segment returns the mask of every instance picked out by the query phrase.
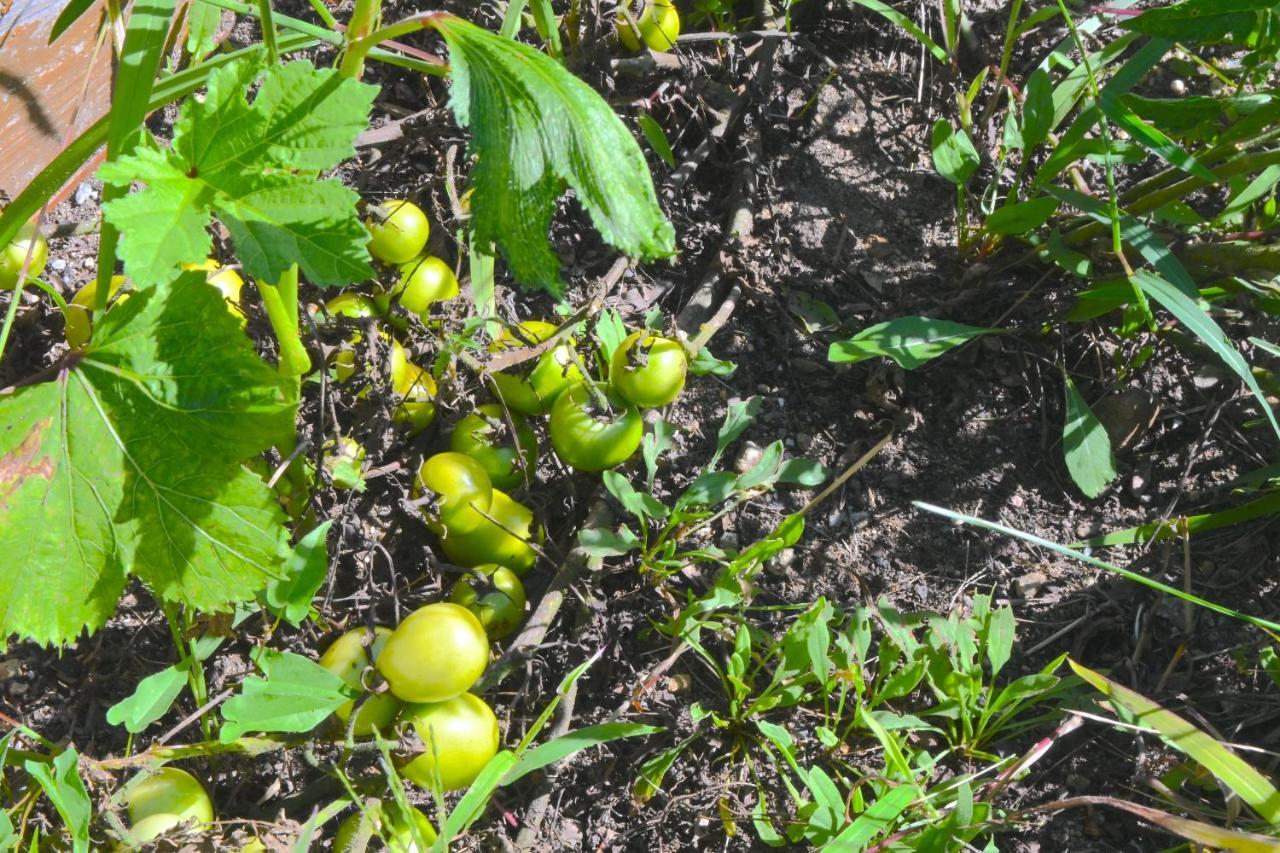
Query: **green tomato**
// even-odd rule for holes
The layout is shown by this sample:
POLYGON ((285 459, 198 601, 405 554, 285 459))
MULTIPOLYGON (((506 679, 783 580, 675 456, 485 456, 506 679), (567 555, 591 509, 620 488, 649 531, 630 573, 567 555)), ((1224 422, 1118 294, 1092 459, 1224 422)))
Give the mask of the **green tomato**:
POLYGON ((434 256, 421 256, 401 265, 401 276, 391 295, 404 309, 420 316, 425 322, 429 315, 429 309, 432 303, 452 299, 459 294, 459 285, 452 269, 439 258, 434 256))
POLYGON ((490 639, 500 639, 510 634, 523 621, 526 602, 525 589, 518 576, 508 568, 494 564, 483 564, 473 568, 455 583, 451 591, 450 600, 467 608, 478 617, 490 639))
MULTIPOLYGON (((90 340, 92 325, 92 316, 96 300, 97 280, 92 279, 80 288, 69 302, 64 318, 64 334, 69 345, 73 348, 79 348, 90 340)), ((113 301, 122 302, 129 298, 129 293, 118 293, 129 281, 124 275, 116 275, 111 277, 109 285, 108 308, 113 301)))
POLYGON ((600 471, 617 466, 628 459, 639 447, 643 437, 643 421, 637 409, 629 404, 618 406, 612 412, 598 413, 595 397, 585 385, 578 384, 562 394, 552 409, 549 425, 550 439, 557 453, 566 464, 583 471, 600 471))
POLYGON ((335 489, 364 491, 364 481, 362 474, 366 453, 365 449, 360 443, 349 437, 342 437, 334 441, 326 442, 324 448, 323 467, 335 489))
POLYGON ((370 851, 386 849, 390 853, 428 853, 437 838, 435 830, 426 815, 418 808, 411 808, 408 815, 393 801, 376 801, 369 806, 368 812, 357 811, 344 820, 335 834, 332 850, 336 853, 347 853, 353 849, 353 842, 364 820, 368 825, 368 838, 371 842, 364 849, 370 851), (418 829, 418 836, 416 840, 410 822, 418 829))
MULTIPOLYGON (((378 658, 393 632, 388 627, 375 627, 372 639, 365 628, 354 629, 346 632, 333 642, 319 659, 319 664, 342 679, 345 685, 363 691, 362 675, 378 658)), ((356 715, 352 731, 355 736, 363 737, 371 735, 374 730, 389 731, 402 706, 395 696, 383 692, 366 698, 356 715)), ((344 725, 348 725, 356 700, 351 700, 334 711, 335 715, 344 725)))
POLYGON ((487 564, 496 564, 506 567, 523 578, 536 562, 537 554, 530 544, 533 519, 532 511, 500 490, 494 489, 486 523, 480 528, 468 534, 452 534, 441 538, 441 545, 447 558, 456 565, 471 567, 487 564))
POLYGON ((378 316, 379 312, 375 303, 370 297, 354 292, 347 292, 334 297, 324 304, 325 313, 330 317, 341 317, 349 319, 364 319, 378 316))
MULTIPOLYGON (((575 343, 572 338, 559 342, 555 347, 539 356, 532 369, 525 373, 499 372, 492 375, 497 396, 511 409, 527 416, 545 414, 562 391, 570 385, 584 380, 574 349, 575 343)), ((547 341, 558 329, 553 324, 537 321, 524 321, 515 330, 507 329, 489 348, 493 352, 526 347, 547 341)))
POLYGON ((44 238, 38 234, 34 223, 27 223, 20 228, 16 237, 0 251, 0 290, 11 290, 15 288, 29 249, 31 253, 31 260, 28 270, 27 279, 35 278, 43 272, 48 258, 48 247, 44 238))
POLYGON ((619 396, 639 407, 654 408, 664 406, 674 401, 684 387, 688 364, 687 357, 682 346, 674 340, 654 335, 646 331, 638 331, 628 336, 614 352, 610 367, 610 384, 619 396))
POLYGON ((398 342, 392 341, 391 370, 393 390, 400 399, 393 414, 394 422, 408 427, 412 435, 421 432, 433 421, 436 413, 435 399, 438 389, 435 381, 428 371, 408 361, 407 354, 398 342))
POLYGON ((428 704, 414 704, 406 708, 405 719, 410 722, 423 745, 423 752, 400 769, 404 776, 426 789, 434 789, 438 783, 441 791, 461 790, 472 783, 486 764, 499 751, 500 733, 495 713, 483 700, 470 693, 464 693, 447 701, 428 704))
POLYGON ((677 8, 668 0, 646 0, 637 12, 632 14, 639 37, 623 15, 618 16, 616 26, 620 42, 629 50, 635 52, 641 49, 641 39, 649 49, 660 52, 669 51, 673 46, 680 32, 680 20, 677 8))
POLYGON ((374 664, 385 679, 392 693, 405 702, 440 702, 463 693, 477 681, 488 664, 489 644, 483 627, 475 615, 460 605, 445 602, 427 605, 415 611, 403 620, 387 640, 374 664))
POLYGON ((194 821, 199 825, 207 825, 214 820, 212 802, 200 782, 188 773, 178 768, 165 766, 133 783, 126 789, 124 801, 127 807, 133 835, 140 841, 149 841, 172 828, 188 821, 194 821))
POLYGON ((512 490, 525 482, 524 472, 533 473, 538 453, 537 439, 522 416, 510 412, 510 423, 500 404, 485 404, 476 408, 475 412, 464 417, 455 425, 450 444, 451 450, 471 456, 486 470, 494 487, 512 490), (511 426, 515 427, 515 435, 511 435, 511 426))
POLYGON ((491 507, 493 490, 490 478, 479 462, 467 455, 455 452, 444 452, 429 457, 420 467, 415 483, 415 493, 433 495, 435 504, 423 504, 422 511, 428 522, 428 528, 439 535, 449 536, 470 533, 489 523, 485 517, 491 507))
POLYGON ((401 199, 389 199, 378 205, 385 216, 380 221, 375 214, 366 220, 366 227, 370 234, 368 249, 376 259, 389 264, 400 264, 410 261, 420 253, 426 244, 430 229, 428 220, 424 212, 412 202, 401 199))

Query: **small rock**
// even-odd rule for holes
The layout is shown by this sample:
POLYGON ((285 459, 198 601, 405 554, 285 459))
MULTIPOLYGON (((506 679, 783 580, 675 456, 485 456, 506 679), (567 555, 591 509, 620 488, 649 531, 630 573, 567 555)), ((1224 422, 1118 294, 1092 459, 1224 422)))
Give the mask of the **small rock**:
POLYGON ((49 263, 50 268, 56 272, 61 272, 66 269, 67 264, 66 260, 62 258, 54 258, 49 263))
POLYGON ((782 575, 786 574, 795 561, 796 553, 793 548, 786 548, 781 551, 766 563, 766 570, 773 574, 782 575))
POLYGON ((839 527, 844 515, 842 510, 838 508, 834 508, 827 514, 826 521, 828 527, 834 528, 839 527))
POLYGON ((1211 390, 1220 384, 1223 378, 1223 371, 1215 365, 1205 365, 1195 372, 1192 377, 1193 386, 1198 390, 1203 391, 1211 390))
POLYGON ((795 446, 798 451, 802 452, 807 452, 812 448, 814 437, 806 433, 798 433, 795 437, 795 446))
POLYGON ((83 259, 81 265, 86 269, 93 269, 97 266, 97 261, 96 257, 91 256, 83 259))
POLYGON ((1177 97, 1185 96, 1187 92, 1187 85, 1185 81, 1176 77, 1170 84, 1170 90, 1173 95, 1177 97))
POLYGON ((1128 490, 1132 496, 1140 498, 1145 492, 1149 483, 1147 478, 1141 473, 1135 473, 1130 478, 1128 484, 1128 490))
POLYGON ((727 551, 737 551, 739 548, 739 536, 734 532, 726 532, 718 539, 718 545, 723 549, 727 551))
POLYGON ((1010 506, 1016 508, 1022 508, 1025 502, 1024 498, 1019 494, 1015 494, 1010 497, 1009 502, 1010 506))
POLYGON ((788 448, 794 448, 796 444, 795 439, 789 436, 784 440, 784 446, 788 448))
POLYGON ((86 181, 80 184, 75 191, 74 196, 74 204, 80 207, 97 199, 97 192, 90 182, 86 181))
POLYGON ((734 469, 740 474, 744 474, 753 469, 761 460, 763 453, 763 449, 753 441, 748 441, 743 444, 742 448, 734 462, 734 469))
POLYGON ((764 383, 759 383, 757 386, 757 391, 762 395, 769 395, 771 392, 771 387, 764 383))
POLYGON ((893 250, 892 244, 886 237, 876 234, 872 234, 865 240, 865 249, 870 256, 877 259, 884 259, 888 257, 892 254, 893 250))
POLYGON ((859 511, 849 513, 847 519, 849 527, 853 530, 858 530, 868 526, 871 518, 871 512, 859 511))
POLYGON ((1014 588, 1020 598, 1027 599, 1034 598, 1041 587, 1045 585, 1050 578, 1042 571, 1034 570, 1021 576, 1014 581, 1014 588))

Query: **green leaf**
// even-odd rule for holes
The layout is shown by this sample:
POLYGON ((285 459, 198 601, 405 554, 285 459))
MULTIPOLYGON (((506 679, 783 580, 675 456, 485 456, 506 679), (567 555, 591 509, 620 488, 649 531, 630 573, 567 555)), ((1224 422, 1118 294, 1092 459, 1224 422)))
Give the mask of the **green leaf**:
POLYGON ((1245 359, 1209 314, 1178 288, 1156 274, 1145 270, 1137 270, 1132 279, 1144 292, 1172 314, 1224 362, 1252 391, 1263 413, 1271 424, 1276 435, 1280 437, 1280 427, 1272 407, 1245 359))
POLYGON ((588 726, 559 736, 526 752, 501 781, 501 786, 509 785, 530 773, 551 765, 588 748, 624 738, 650 735, 664 731, 663 727, 627 722, 613 722, 588 726))
POLYGON ((677 500, 677 509, 693 506, 715 506, 733 494, 737 488, 738 476, 733 472, 714 471, 703 474, 687 487, 677 500))
POLYGON ((871 840, 888 829, 894 822, 915 800, 916 792, 906 786, 892 788, 883 796, 878 799, 832 840, 828 848, 834 850, 863 850, 871 840))
POLYGON ((89 830, 92 813, 92 805, 83 781, 78 772, 79 755, 74 748, 67 748, 54 759, 51 766, 43 761, 29 760, 24 763, 24 768, 40 785, 56 808, 72 838, 73 850, 77 853, 87 853, 90 848, 89 830))
POLYGON ((343 704, 358 697, 357 691, 347 686, 341 678, 308 658, 292 653, 263 648, 256 661, 265 677, 249 676, 244 679, 240 693, 227 700, 222 707, 224 722, 219 735, 221 743, 231 743, 247 732, 306 732, 312 729, 343 704))
POLYGON ((932 126, 931 145, 935 169, 947 180, 958 186, 965 184, 980 164, 980 158, 964 129, 955 129, 947 119, 940 119, 932 126))
POLYGON ((578 537, 578 544, 589 556, 603 557, 622 556, 640 547, 640 541, 634 532, 624 525, 614 530, 589 528, 581 530, 578 537))
POLYGON ((312 284, 340 284, 364 280, 372 273, 366 248, 367 234, 355 211, 356 194, 336 180, 318 180, 312 176, 354 154, 353 140, 366 126, 375 88, 340 76, 332 69, 319 70, 302 60, 261 70, 259 53, 211 73, 205 99, 188 99, 180 109, 170 150, 144 149, 103 166, 98 174, 106 183, 122 187, 139 180, 145 189, 104 205, 104 217, 124 234, 120 254, 133 281, 143 287, 169 280, 178 264, 203 262, 211 245, 206 230, 211 212, 217 212, 231 233, 240 260, 248 274, 275 283, 294 262, 312 284), (260 81, 252 106, 246 99, 246 91, 260 81))
POLYGON ((1064 381, 1066 400, 1066 414, 1063 431, 1063 442, 1066 465, 1074 481, 1086 496, 1096 499, 1117 476, 1110 441, 1107 432, 1078 391, 1070 377, 1064 374, 1064 381))
POLYGON ((914 316, 899 318, 872 326, 845 340, 832 343, 829 348, 828 361, 835 363, 855 363, 878 356, 890 357, 905 369, 914 369, 964 342, 983 335, 997 333, 997 329, 970 326, 943 320, 935 320, 925 317, 914 316))
POLYGON ((668 166, 674 168, 676 164, 675 157, 665 133, 660 124, 648 113, 644 112, 637 115, 637 124, 651 147, 668 166))
POLYGON ((553 60, 528 45, 501 37, 451 15, 433 14, 430 22, 447 41, 452 71, 450 102, 460 125, 472 131, 474 227, 477 241, 483 246, 492 243, 501 247, 517 280, 560 294, 563 290, 558 261, 547 240, 555 205, 567 183, 603 238, 625 254, 647 260, 675 255, 674 229, 661 212, 641 149, 618 117, 597 93, 553 60))
POLYGON ((1046 196, 1042 196, 1037 198, 1004 206, 993 211, 985 223, 985 228, 992 233, 1006 235, 1022 234, 1040 227, 1055 213, 1060 204, 1059 200, 1046 196))
POLYGON ((658 459, 671 445, 675 429, 674 425, 663 419, 659 418, 646 433, 642 442, 642 456, 646 469, 646 487, 652 493, 657 471, 658 459))
POLYGON ((1023 113, 1022 137, 1025 148, 1029 151, 1045 141, 1054 123, 1053 85, 1049 75, 1043 68, 1038 68, 1033 71, 1028 80, 1022 109, 1023 113))
POLYGON ((797 457, 784 461, 778 472, 776 480, 777 484, 790 484, 808 487, 814 487, 821 484, 831 475, 832 471, 816 461, 805 458, 797 457))
MULTIPOLYGON (((1189 534, 1193 537, 1199 534, 1261 518, 1266 518, 1280 513, 1280 490, 1233 508, 1210 513, 1187 516, 1183 519, 1189 534)), ((1142 525, 1093 537, 1077 544, 1082 546, 1099 547, 1143 543, 1153 540, 1162 540, 1181 535, 1177 527, 1162 519, 1142 525)))
POLYGON ((1143 696, 1068 658, 1069 664, 1076 674, 1102 692, 1118 709, 1132 716, 1134 724, 1156 730, 1168 744, 1198 762, 1272 825, 1280 827, 1280 792, 1260 773, 1225 746, 1181 717, 1165 709, 1143 696))
POLYGON ((739 476, 734 486, 735 491, 744 491, 761 486, 771 485, 776 479, 782 460, 783 446, 781 440, 775 440, 765 448, 756 464, 749 470, 739 476))
POLYGON ((1006 605, 991 613, 984 629, 984 635, 987 657, 990 664, 993 677, 1001 671, 1011 656, 1015 635, 1015 619, 1012 609, 1006 605))
POLYGON ((141 680, 132 694, 109 708, 106 714, 107 723, 117 726, 123 724, 130 733, 140 732, 166 714, 188 681, 188 669, 179 665, 173 665, 141 680))
POLYGON ((716 450, 704 470, 708 471, 715 467, 725 450, 754 422, 762 407, 762 402, 757 396, 729 405, 724 421, 718 433, 716 450))
POLYGON ((937 61, 947 63, 949 58, 945 50, 937 44, 913 21, 903 14, 880 0, 851 0, 855 4, 876 12, 915 38, 932 54, 937 61))
POLYGON ((1198 43, 1220 43, 1249 44, 1264 34, 1268 26, 1274 27, 1276 7, 1274 0, 1186 0, 1167 6, 1145 10, 1140 16, 1124 20, 1122 27, 1151 36, 1198 43))
POLYGON ((519 759, 510 750, 502 750, 489 760, 450 813, 444 827, 441 836, 434 849, 448 849, 448 842, 464 831, 482 814, 489 804, 494 792, 519 759))
POLYGON ((292 434, 296 401, 288 383, 263 363, 203 273, 186 273, 170 286, 143 291, 110 309, 99 321, 91 348, 50 382, 26 386, 0 398, 0 548, 24 570, 0 574, 0 637, 16 633, 41 643, 61 643, 101 626, 112 613, 130 570, 161 599, 208 611, 225 610, 233 601, 249 599, 277 572, 287 544, 280 507, 265 483, 240 463, 292 434))
POLYGON ((648 519, 663 519, 670 513, 667 507, 647 493, 638 492, 624 476, 615 471, 605 471, 602 478, 606 487, 625 509, 637 518, 648 519))
POLYGON ((185 44, 185 49, 195 63, 199 63, 207 55, 216 49, 215 37, 221 24, 223 10, 217 6, 197 0, 188 4, 187 15, 187 34, 185 44))
POLYGON ((328 561, 326 540, 332 521, 325 521, 307 534, 291 551, 282 568, 280 577, 272 579, 267 585, 264 598, 271 612, 298 627, 311 611, 311 602, 328 575, 328 561))
POLYGON ((699 376, 712 375, 722 377, 727 377, 732 375, 736 372, 738 365, 731 361, 719 359, 712 355, 708 347, 702 346, 689 364, 689 371, 694 375, 699 376))
POLYGON ((693 739, 687 739, 675 746, 661 752, 645 761, 639 768, 638 775, 632 786, 632 796, 641 805, 647 803, 661 788, 664 777, 684 749, 691 743, 693 739))
POLYGON ((77 20, 92 6, 95 0, 72 0, 61 10, 50 31, 48 43, 52 44, 77 20))

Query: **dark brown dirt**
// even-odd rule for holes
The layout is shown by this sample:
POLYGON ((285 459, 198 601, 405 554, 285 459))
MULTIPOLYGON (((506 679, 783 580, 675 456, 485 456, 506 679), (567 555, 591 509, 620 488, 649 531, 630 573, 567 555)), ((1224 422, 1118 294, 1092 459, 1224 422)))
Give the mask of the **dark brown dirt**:
MULTIPOLYGON (((1061 319, 1078 284, 1034 268, 957 258, 953 190, 932 169, 927 141, 932 120, 951 111, 954 76, 934 63, 922 68, 916 46, 874 15, 837 4, 801 16, 799 38, 779 41, 767 91, 753 91, 745 114, 677 193, 669 166, 650 157, 659 191, 680 237, 681 259, 636 270, 611 294, 610 305, 624 312, 653 302, 675 316, 721 251, 744 294, 710 349, 739 366, 730 378, 697 378, 669 417, 684 430, 657 487, 660 498, 675 494, 709 457, 727 400, 759 397, 763 413, 743 438, 763 445, 780 438, 791 452, 840 470, 892 429, 886 450, 809 515, 805 537, 758 581, 757 604, 797 604, 822 596, 841 607, 887 598, 899 608, 947 610, 978 591, 1012 602, 1019 619, 1019 649, 1008 677, 1037 669, 1063 652, 1213 726, 1233 741, 1276 749, 1275 688, 1255 672, 1259 635, 1224 617, 1197 610, 1187 634, 1184 609, 1171 599, 1046 551, 923 513, 912 502, 927 501, 1060 542, 1223 504, 1230 480, 1265 461, 1265 438, 1242 426, 1252 412, 1231 381, 1197 382, 1206 364, 1163 342, 1154 358, 1119 385, 1110 364, 1134 354, 1104 323, 1072 325, 1061 319), (1091 402, 1128 388, 1145 390, 1162 404, 1151 428, 1118 456, 1120 479, 1101 499, 1085 501, 1065 472, 1061 450, 1063 366, 1091 402), (844 368, 825 361, 828 343, 877 322, 912 313, 1008 329, 911 372, 875 360, 844 368), (728 193, 748 137, 759 141, 754 238, 740 246, 723 233, 728 193), (807 298, 834 308, 837 323, 811 333, 796 312, 807 298)), ((689 704, 723 705, 706 670, 689 654, 624 718, 668 727, 665 734, 587 751, 556 770, 536 850, 746 850, 755 848, 748 815, 756 793, 723 740, 704 736, 676 764, 655 800, 638 808, 628 792, 641 760, 693 732, 689 704), (738 835, 726 837, 721 805, 738 819, 738 835)), ((377 475, 363 494, 324 492, 315 499, 319 517, 332 518, 333 576, 317 607, 332 627, 393 621, 418 604, 438 598, 451 581, 420 521, 403 507, 412 473, 479 389, 464 375, 440 408, 439 427, 409 442, 390 425, 388 402, 377 393, 358 401, 348 389, 311 390, 303 415, 314 447, 340 427, 367 445, 377 475)), ((536 658, 490 698, 513 745, 571 668, 600 653, 578 689, 573 724, 586 725, 610 717, 671 647, 651 626, 673 616, 672 603, 710 583, 709 570, 656 583, 625 559, 579 581, 536 658)), ((164 616, 138 587, 107 629, 58 655, 18 643, 1 659, 0 709, 51 739, 97 757, 123 754, 126 737, 102 717, 143 676, 173 662, 164 616)), ((370 78, 384 86, 378 125, 415 113, 401 139, 365 149, 344 174, 367 198, 409 195, 433 211, 433 250, 451 261, 456 250, 443 173, 447 150, 466 145, 446 110, 444 85, 374 65, 370 78)), ((755 38, 682 46, 677 66, 638 77, 613 73, 597 53, 579 71, 630 117, 645 97, 683 159, 705 138, 716 93, 748 82, 755 38)), ((1276 619, 1277 541, 1274 524, 1262 523, 1196 537, 1185 556, 1177 545, 1127 549, 1107 557, 1152 577, 1262 617, 1276 619)), ((1001 805, 1011 811, 1082 793, 1151 799, 1144 779, 1166 756, 1159 744, 1089 722, 1052 751, 1001 805)), ((287 750, 252 760, 231 758, 202 766, 222 815, 261 821, 301 820, 341 789, 303 751, 287 750)), ((1011 822, 997 844, 1004 850, 1149 850, 1170 843, 1125 814, 1078 810, 1011 822)), ((566 553, 599 483, 544 459, 539 487, 522 495, 547 527, 552 557, 566 553)), ((613 262, 575 208, 567 207, 554 232, 577 296, 613 262)), ((750 544, 813 496, 808 490, 783 490, 747 504, 713 531, 720 544, 750 544)), ((58 356, 59 319, 35 304, 23 313, 3 383, 45 366, 58 356)), ((466 846, 500 850, 515 838, 542 783, 535 778, 503 791, 466 846)), ((249 668, 247 652, 265 632, 256 618, 211 662, 210 695, 234 686, 249 668)), ((91 275, 93 238, 54 241, 54 271, 69 293, 91 275)), ((978 17, 969 60, 994 61, 1003 20, 978 17)), ((274 646, 314 654, 332 632, 314 625, 275 635, 274 646)), ((505 291, 501 308, 508 317, 547 317, 551 301, 505 291)), ((140 749, 194 710, 186 696, 134 745, 140 749)), ((86 220, 97 211, 92 196, 53 210, 53 222, 86 220)), ((554 569, 544 562, 527 581, 536 602, 554 569)), ((436 344, 420 327, 411 344, 425 364, 436 344)), ((1050 733, 1051 727, 1000 747, 1006 755, 1050 733)), ((772 721, 802 727, 801 717, 779 713, 772 721)), ((338 337, 320 331, 316 351, 338 337)), ((723 654, 732 638, 708 643, 723 654)), ((249 330, 267 337, 257 316, 249 330)))

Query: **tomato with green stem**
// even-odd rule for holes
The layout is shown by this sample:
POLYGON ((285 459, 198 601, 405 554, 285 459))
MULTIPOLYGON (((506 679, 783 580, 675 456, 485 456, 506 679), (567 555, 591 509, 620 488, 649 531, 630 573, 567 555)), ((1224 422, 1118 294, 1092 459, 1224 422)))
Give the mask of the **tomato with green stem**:
MULTIPOLYGON (((351 688, 364 690, 364 675, 375 663, 392 634, 389 628, 379 626, 374 628, 372 635, 365 627, 348 631, 335 640, 320 657, 319 664, 342 679, 351 688)), ((349 722, 357 700, 349 701, 335 710, 334 714, 345 726, 350 725, 355 736, 362 737, 371 735, 374 730, 389 731, 400 711, 401 703, 393 694, 383 693, 365 697, 356 714, 354 723, 349 722)))
POLYGON ((491 708, 480 698, 470 693, 464 693, 447 701, 427 704, 414 704, 406 707, 405 719, 411 723, 423 746, 423 751, 401 768, 401 774, 427 790, 455 791, 468 787, 500 747, 500 734, 497 719, 491 708))
POLYGON ((406 310, 417 315, 425 322, 429 317, 429 309, 433 303, 454 298, 459 294, 459 283, 453 271, 443 260, 435 256, 423 255, 401 265, 401 276, 390 295, 406 310))
POLYGON ((631 334, 616 348, 610 363, 610 384, 619 396, 639 407, 656 408, 667 405, 677 398, 684 387, 688 366, 688 360, 684 349, 677 341, 642 330, 631 334))
POLYGON ((440 540, 447 559, 459 566, 470 567, 486 564, 496 564, 506 567, 522 578, 534 566, 538 555, 532 544, 533 513, 530 509, 498 489, 494 489, 485 524, 476 530, 466 534, 450 534, 440 540))
MULTIPOLYGON (((97 284, 96 279, 92 279, 79 289, 68 304, 64 320, 64 335, 70 347, 79 348, 89 341, 92 331, 92 317, 96 300, 97 284)), ((124 275, 115 275, 110 278, 108 300, 124 301, 129 297, 129 293, 119 293, 128 281, 124 275)))
POLYGON ((451 450, 471 456, 486 470, 494 487, 505 489, 514 489, 525 482, 524 472, 532 473, 537 459, 538 447, 536 436, 523 417, 515 412, 504 412, 502 405, 491 403, 478 406, 474 412, 460 419, 454 428, 450 443, 451 450))
POLYGON ((424 212, 416 205, 406 199, 391 199, 383 202, 371 210, 372 214, 365 222, 370 235, 368 248, 372 256, 387 264, 402 264, 411 260, 421 253, 427 242, 430 230, 429 222, 424 212))
POLYGON ((37 277, 44 271, 48 257, 48 247, 44 237, 38 233, 34 224, 29 222, 20 228, 16 237, 0 250, 0 290, 11 290, 15 288, 21 271, 29 251, 31 256, 27 274, 28 279, 37 277))
POLYGON ((619 41, 629 50, 635 52, 641 50, 641 42, 653 51, 664 52, 671 50, 680 32, 680 19, 678 11, 670 0, 644 0, 633 8, 629 22, 626 15, 619 14, 616 24, 619 41))
POLYGON ((602 471, 616 466, 629 459, 639 447, 643 437, 643 419, 635 407, 620 400, 609 401, 604 393, 604 386, 577 384, 561 395, 552 409, 549 425, 550 438, 556 452, 565 463, 576 469, 584 471, 602 471))
POLYGON ((436 412, 435 400, 438 390, 435 380, 428 371, 409 361, 406 352, 398 342, 392 340, 391 371, 393 391, 400 399, 393 413, 393 419, 398 423, 408 427, 411 433, 415 434, 425 429, 434 419, 436 412))
POLYGON ((374 664, 394 695, 405 702, 441 702, 464 693, 479 679, 488 663, 489 642, 481 623, 472 612, 457 604, 442 602, 423 606, 401 621, 384 645, 374 664))
MULTIPOLYGON (((575 340, 566 338, 538 357, 532 368, 525 372, 502 371, 492 374, 495 393, 510 409, 528 416, 545 414, 565 387, 584 380, 580 365, 580 358, 575 350, 575 340)), ((548 340, 559 330, 555 325, 540 321, 526 321, 506 330, 490 347, 491 351, 496 352, 536 345, 548 340)))
POLYGON ((500 639, 510 634, 523 621, 526 604, 526 593, 519 576, 506 567, 491 563, 476 566, 456 582, 451 591, 450 600, 465 607, 475 614, 491 639, 500 639))
MULTIPOLYGON (((350 853, 355 850, 354 842, 363 821, 367 821, 368 836, 371 840, 380 838, 390 853, 428 853, 437 838, 436 831, 425 814, 418 808, 410 808, 408 815, 393 801, 373 801, 365 811, 357 811, 343 821, 335 834, 332 849, 337 853, 350 853)), ((361 849, 372 851, 379 848, 371 844, 361 849)))
POLYGON ((476 530, 488 523, 485 516, 492 504, 493 488, 490 478, 478 461, 464 454, 450 451, 436 454, 425 460, 418 472, 414 492, 432 499, 422 504, 422 512, 430 529, 438 535, 463 535, 476 530))
POLYGON ((148 842, 180 824, 192 821, 201 826, 211 823, 214 819, 212 803, 205 789, 194 776, 176 767, 164 766, 129 785, 123 794, 131 825, 131 834, 139 841, 148 842))

